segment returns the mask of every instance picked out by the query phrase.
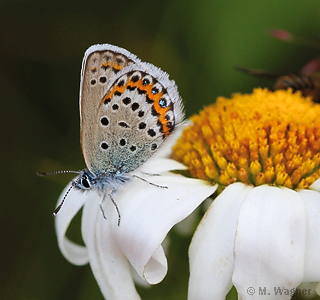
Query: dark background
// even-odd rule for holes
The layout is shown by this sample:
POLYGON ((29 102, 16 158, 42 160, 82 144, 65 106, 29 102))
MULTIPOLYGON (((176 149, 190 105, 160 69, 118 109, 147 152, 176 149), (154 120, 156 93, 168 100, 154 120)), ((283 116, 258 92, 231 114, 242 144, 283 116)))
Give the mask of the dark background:
MULTIPOLYGON (((306 62, 319 54, 319 49, 285 43, 268 37, 268 29, 282 28, 307 38, 316 39, 320 37, 320 0, 243 0, 239 1, 231 0, 220 1, 210 0, 105 1, 95 0, 50 1, 36 0, 0 0, 0 36, 1 158, 1 192, 0 229, 1 233, 0 298, 8 300, 15 299, 103 299, 89 267, 77 267, 68 263, 59 252, 54 231, 52 212, 61 191, 72 176, 62 175, 40 178, 35 175, 36 171, 77 170, 85 168, 79 142, 79 117, 78 100, 80 71, 83 54, 90 45, 98 43, 111 43, 125 48, 143 60, 153 63, 169 73, 176 82, 185 103, 187 116, 197 112, 205 105, 214 102, 217 96, 229 96, 235 92, 250 92, 255 86, 272 86, 271 82, 251 77, 234 70, 235 65, 283 73, 298 71, 306 62)), ((186 299, 188 274, 187 253, 189 238, 183 238, 173 231, 171 245, 169 249, 169 274, 162 283, 149 289, 138 288, 143 299, 186 299)), ((75 239, 80 240, 76 222, 70 233, 75 239)), ((232 292, 229 298, 236 297, 232 292)))

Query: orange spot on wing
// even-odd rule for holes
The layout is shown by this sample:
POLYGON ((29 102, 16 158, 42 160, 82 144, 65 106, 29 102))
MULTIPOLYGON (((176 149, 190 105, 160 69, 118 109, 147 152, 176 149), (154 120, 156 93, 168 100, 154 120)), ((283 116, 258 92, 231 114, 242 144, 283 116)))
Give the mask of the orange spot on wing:
POLYGON ((150 99, 151 99, 150 97, 151 91, 153 87, 153 84, 149 83, 151 84, 143 85, 143 80, 141 79, 135 83, 138 85, 136 85, 138 89, 139 88, 141 90, 146 91, 147 94, 150 99))
POLYGON ((109 62, 104 62, 101 64, 101 68, 106 69, 110 67, 111 65, 111 63, 109 62))
POLYGON ((119 63, 114 63, 112 66, 112 68, 119 71, 122 70, 123 66, 118 64, 119 63))

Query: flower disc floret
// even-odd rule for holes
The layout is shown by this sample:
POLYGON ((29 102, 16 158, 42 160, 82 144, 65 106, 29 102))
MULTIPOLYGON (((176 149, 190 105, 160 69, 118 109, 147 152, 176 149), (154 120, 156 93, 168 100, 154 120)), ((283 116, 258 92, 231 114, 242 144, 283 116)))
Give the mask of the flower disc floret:
POLYGON ((286 91, 281 90, 273 92, 266 89, 255 89, 252 94, 234 94, 231 99, 220 97, 215 104, 205 107, 199 114, 191 117, 193 125, 187 128, 174 148, 173 158, 187 165, 191 176, 207 180, 213 183, 219 183, 221 188, 235 182, 241 182, 257 186, 264 184, 287 187, 293 189, 307 188, 320 177, 320 105, 315 103, 309 98, 302 97, 300 93, 294 93, 290 90, 286 91))

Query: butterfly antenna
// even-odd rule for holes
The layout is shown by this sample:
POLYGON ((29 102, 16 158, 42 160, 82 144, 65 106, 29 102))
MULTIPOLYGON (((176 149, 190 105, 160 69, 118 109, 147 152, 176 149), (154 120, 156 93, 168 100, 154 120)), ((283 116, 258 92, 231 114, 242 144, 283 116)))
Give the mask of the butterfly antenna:
POLYGON ((79 174, 82 172, 80 171, 74 171, 68 170, 64 170, 62 171, 46 172, 37 172, 36 174, 39 176, 46 176, 55 174, 70 173, 79 174))
POLYGON ((72 182, 72 184, 67 191, 64 196, 62 200, 55 210, 54 209, 53 216, 54 216, 58 215, 57 214, 60 210, 67 196, 71 190, 74 186, 74 182, 72 182))

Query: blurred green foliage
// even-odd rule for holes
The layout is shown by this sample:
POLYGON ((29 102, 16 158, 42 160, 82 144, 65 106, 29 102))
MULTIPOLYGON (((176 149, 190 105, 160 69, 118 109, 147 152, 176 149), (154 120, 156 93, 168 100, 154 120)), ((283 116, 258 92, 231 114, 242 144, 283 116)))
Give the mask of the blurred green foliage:
MULTIPOLYGON (((270 82, 243 74, 234 70, 234 66, 263 69, 280 73, 296 72, 309 60, 318 56, 320 50, 285 43, 271 38, 267 34, 270 29, 281 28, 305 37, 319 38, 320 2, 316 0, 244 0, 240 1, 198 0, 113 1, 91 0, 51 1, 31 0, 0 0, 0 91, 2 107, 1 120, 1 196, 0 225, 1 237, 0 298, 8 300, 31 299, 103 299, 89 266, 77 267, 70 264, 60 254, 56 241, 52 215, 59 193, 71 178, 67 175, 58 175, 46 178, 37 178, 36 171, 75 170, 85 168, 79 144, 79 121, 78 98, 81 61, 86 48, 95 43, 111 43, 125 48, 145 61, 151 62, 169 73, 177 83, 189 116, 215 100, 218 95, 228 97, 235 92, 250 92, 255 86, 272 86, 270 82)), ((161 284, 147 289, 139 288, 142 299, 186 299, 188 272, 187 253, 190 237, 184 238, 173 232, 169 252, 169 274, 161 284)), ((69 232, 74 237, 80 241, 79 218, 69 232)), ((229 295, 229 299, 237 299, 234 290, 229 295)))

